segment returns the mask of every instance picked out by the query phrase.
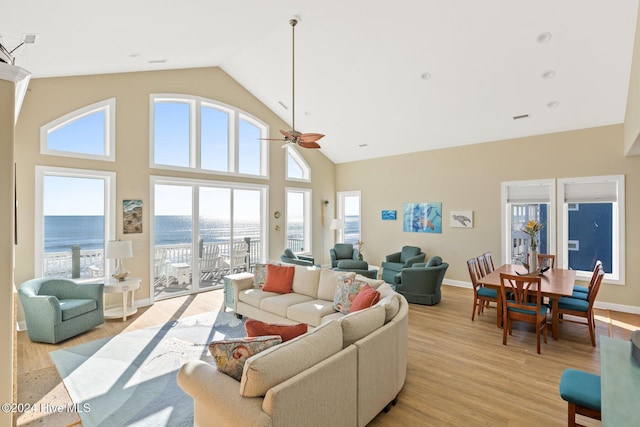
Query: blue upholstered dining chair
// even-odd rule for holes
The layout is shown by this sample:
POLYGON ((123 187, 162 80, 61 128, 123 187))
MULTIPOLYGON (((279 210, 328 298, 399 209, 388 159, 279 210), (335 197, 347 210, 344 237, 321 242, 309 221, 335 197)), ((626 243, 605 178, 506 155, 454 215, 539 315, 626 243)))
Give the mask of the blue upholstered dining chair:
POLYGON ((576 426, 576 414, 578 414, 599 420, 601 420, 601 377, 597 375, 574 369, 565 369, 562 375, 559 386, 559 390, 561 398, 568 402, 568 426, 576 426))
POLYGON ((55 344, 89 330, 104 323, 103 299, 104 283, 79 284, 73 280, 60 278, 35 278, 21 284, 18 290, 20 300, 24 310, 28 336, 32 341, 55 344))
POLYGON ((476 258, 472 258, 467 260, 467 264, 470 277, 474 292, 474 303, 472 313, 472 321, 475 319, 476 308, 479 316, 482 313, 485 307, 491 302, 497 303, 497 289, 491 289, 477 282, 482 277, 478 261, 476 258))
POLYGON ((572 297, 587 300, 589 291, 592 287, 595 282, 597 275, 602 264, 601 260, 597 260, 595 264, 590 282, 588 287, 578 286, 574 286, 572 297))

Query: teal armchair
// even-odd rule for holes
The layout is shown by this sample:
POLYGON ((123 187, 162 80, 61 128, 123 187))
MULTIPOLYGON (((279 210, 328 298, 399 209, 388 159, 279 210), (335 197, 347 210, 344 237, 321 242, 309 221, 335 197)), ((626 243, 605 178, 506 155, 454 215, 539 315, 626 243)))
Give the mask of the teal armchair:
POLYGON ((335 247, 330 249, 331 267, 332 269, 338 267, 338 262, 342 260, 358 260, 358 256, 359 252, 358 249, 354 248, 352 244, 348 243, 338 243, 333 246, 335 247))
POLYGON ((449 264, 442 261, 441 257, 435 255, 426 263, 415 263, 412 267, 404 269, 394 277, 397 292, 405 296, 408 302, 426 305, 434 305, 439 303, 441 299, 441 285, 449 264))
POLYGON ((401 272, 404 268, 408 268, 412 266, 416 263, 421 263, 425 261, 426 254, 422 252, 419 247, 409 246, 404 246, 400 252, 396 252, 386 256, 386 261, 382 263, 383 272, 382 273, 382 278, 385 282, 393 284, 395 275, 401 272))
POLYGON ((103 297, 104 283, 79 284, 71 279, 45 278, 30 279, 23 283, 18 290, 20 300, 24 310, 28 336, 33 341, 55 344, 89 330, 104 323, 103 297))
POLYGON ((309 256, 297 255, 288 247, 281 256, 281 260, 286 263, 307 266, 314 266, 315 262, 314 258, 309 256))

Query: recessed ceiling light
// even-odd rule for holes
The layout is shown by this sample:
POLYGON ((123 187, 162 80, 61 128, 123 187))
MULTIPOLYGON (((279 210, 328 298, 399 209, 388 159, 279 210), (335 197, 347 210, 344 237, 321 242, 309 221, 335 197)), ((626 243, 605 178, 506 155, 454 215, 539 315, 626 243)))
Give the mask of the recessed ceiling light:
POLYGON ((153 64, 165 63, 168 61, 165 59, 159 59, 155 60, 152 60, 148 61, 148 63, 153 64))
POLYGON ((543 73, 542 76, 545 79, 550 79, 554 77, 555 75, 555 71, 553 70, 548 70, 543 73))
POLYGON ((431 73, 427 72, 423 72, 425 73, 421 74, 421 78, 424 80, 430 80, 432 76, 431 73))
POLYGON ((559 102, 554 100, 548 103, 547 102, 547 107, 552 109, 557 107, 559 106, 559 102))
POLYGON ((537 38, 537 42, 541 43, 545 43, 549 41, 552 38, 552 34, 549 32, 542 32, 537 38))
POLYGON ((283 108, 287 110, 288 110, 288 106, 282 101, 278 101, 279 105, 283 108))

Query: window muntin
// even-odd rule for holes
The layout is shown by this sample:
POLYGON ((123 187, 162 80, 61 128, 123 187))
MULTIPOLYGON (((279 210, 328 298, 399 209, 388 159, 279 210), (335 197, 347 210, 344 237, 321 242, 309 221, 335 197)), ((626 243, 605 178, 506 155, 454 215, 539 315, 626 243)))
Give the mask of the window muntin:
POLYGON ((286 238, 285 247, 290 248, 295 253, 311 253, 311 191, 306 189, 286 188, 286 238))
POLYGON ((186 95, 158 95, 151 95, 151 115, 150 166, 155 168, 189 170, 226 174, 268 177, 268 151, 265 139, 268 133, 268 128, 266 124, 236 108, 212 100, 186 95))
POLYGON ((40 132, 40 145, 42 154, 102 160, 115 161, 115 97, 82 108, 69 113, 42 126, 40 132))

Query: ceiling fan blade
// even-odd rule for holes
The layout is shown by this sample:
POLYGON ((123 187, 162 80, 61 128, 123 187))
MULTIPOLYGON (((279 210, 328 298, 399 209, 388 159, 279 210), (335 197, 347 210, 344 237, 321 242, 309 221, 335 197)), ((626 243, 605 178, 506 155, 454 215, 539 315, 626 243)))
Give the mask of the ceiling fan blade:
POLYGON ((302 148, 315 149, 321 148, 321 146, 317 143, 313 141, 306 141, 300 140, 298 143, 302 148))
POLYGON ((300 140, 304 142, 314 142, 319 140, 325 136, 325 135, 317 133, 306 133, 299 136, 300 140))

